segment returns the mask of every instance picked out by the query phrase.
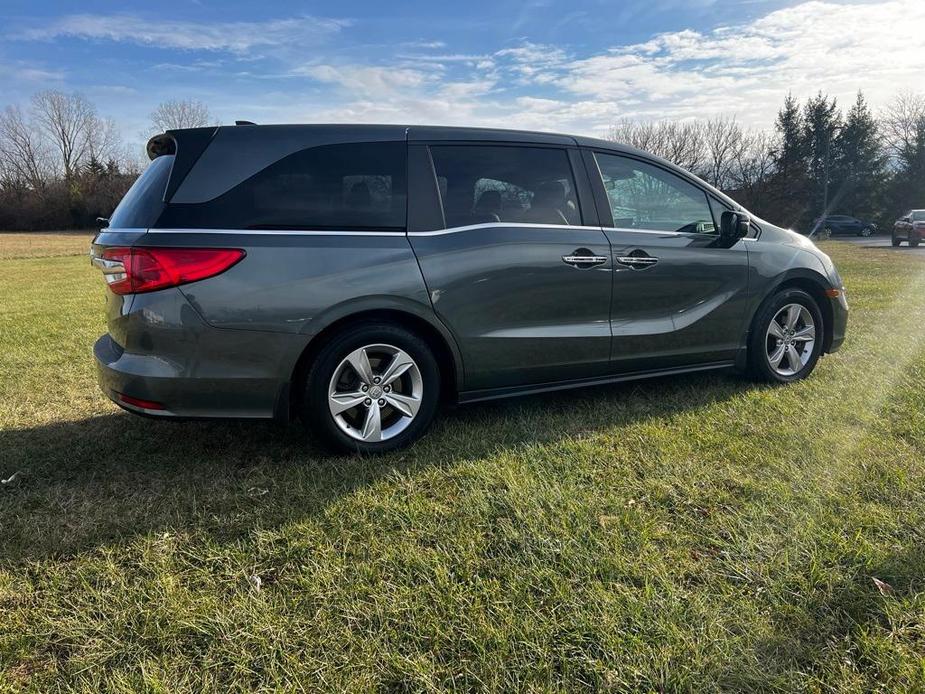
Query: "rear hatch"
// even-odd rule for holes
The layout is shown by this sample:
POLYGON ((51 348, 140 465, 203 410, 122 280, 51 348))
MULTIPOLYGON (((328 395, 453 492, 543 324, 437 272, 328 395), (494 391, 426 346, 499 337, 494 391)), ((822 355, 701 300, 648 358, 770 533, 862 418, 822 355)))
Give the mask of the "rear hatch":
MULTIPOLYGON (((125 279, 125 269, 118 258, 118 249, 131 248, 155 223, 163 210, 165 192, 175 158, 172 154, 157 157, 152 161, 123 198, 110 218, 108 226, 97 234, 91 245, 91 262, 102 274, 108 286, 125 279)), ((107 320, 111 337, 124 346, 124 338, 118 334, 118 317, 129 311, 134 294, 117 293, 113 291, 106 291, 107 320)))
POLYGON ((91 248, 91 263, 100 271, 110 291, 106 292, 108 325, 110 334, 120 345, 125 345, 124 336, 119 334, 119 318, 130 311, 135 294, 132 290, 132 279, 126 276, 125 260, 130 251, 162 215, 168 200, 206 147, 216 131, 215 127, 169 131, 154 137, 148 142, 147 149, 151 162, 122 199, 110 218, 108 226, 94 238, 91 248))

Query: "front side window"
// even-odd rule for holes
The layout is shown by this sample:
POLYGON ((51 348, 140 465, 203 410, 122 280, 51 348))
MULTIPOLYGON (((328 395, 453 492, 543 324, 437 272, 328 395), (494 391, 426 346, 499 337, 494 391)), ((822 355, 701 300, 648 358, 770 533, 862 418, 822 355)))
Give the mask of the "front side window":
POLYGON ((250 229, 300 229, 373 231, 377 230, 402 231, 406 224, 407 189, 406 176, 406 147, 404 142, 356 143, 320 146, 295 153, 276 162, 214 199, 203 203, 168 205, 159 223, 163 227, 250 229))
POLYGON ((615 155, 596 153, 596 158, 610 205, 614 227, 621 228, 711 234, 718 234, 705 192, 683 179, 658 167, 631 158, 615 155))
POLYGON ((919 210, 921 211, 916 211, 911 214, 912 221, 925 221, 925 210, 919 210))
POLYGON ((430 147, 448 227, 497 222, 506 222, 563 225, 581 225, 581 220, 574 180, 566 150, 552 148, 498 146, 443 145, 430 147))

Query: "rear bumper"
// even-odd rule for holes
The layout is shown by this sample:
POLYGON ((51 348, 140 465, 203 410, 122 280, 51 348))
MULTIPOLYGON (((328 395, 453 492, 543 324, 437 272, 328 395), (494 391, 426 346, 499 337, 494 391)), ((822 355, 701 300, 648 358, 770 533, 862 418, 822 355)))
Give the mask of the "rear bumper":
POLYGON ((131 412, 162 418, 271 418, 275 416, 281 385, 277 379, 241 378, 203 378, 192 375, 154 356, 127 354, 107 334, 100 337, 94 345, 94 355, 101 389, 114 403, 131 412), (160 403, 164 409, 149 409, 120 401, 120 393, 132 398, 160 403))
POLYGON ((279 418, 287 416, 289 383, 294 366, 305 344, 305 338, 299 335, 213 328, 204 322, 177 290, 135 296, 130 309, 110 321, 110 333, 100 337, 93 347, 100 387, 109 398, 128 411, 160 418, 279 418), (134 399, 158 403, 162 409, 145 408, 119 400, 120 393, 134 399))

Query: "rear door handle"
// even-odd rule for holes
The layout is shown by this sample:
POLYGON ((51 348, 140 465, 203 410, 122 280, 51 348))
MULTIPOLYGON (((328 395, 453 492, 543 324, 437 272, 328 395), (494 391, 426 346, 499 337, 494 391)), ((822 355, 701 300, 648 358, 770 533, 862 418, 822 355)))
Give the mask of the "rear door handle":
POLYGON ((578 268, 589 268, 604 264, 607 262, 608 258, 604 256, 599 256, 587 254, 585 255, 568 255, 562 256, 563 262, 578 268))

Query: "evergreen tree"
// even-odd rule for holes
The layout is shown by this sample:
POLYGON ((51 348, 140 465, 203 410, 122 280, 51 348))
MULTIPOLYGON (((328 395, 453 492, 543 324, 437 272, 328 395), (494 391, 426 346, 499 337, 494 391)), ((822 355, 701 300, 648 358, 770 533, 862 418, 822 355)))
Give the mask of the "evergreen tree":
POLYGON ((908 142, 903 148, 898 158, 898 166, 890 182, 890 217, 896 218, 910 209, 918 209, 925 208, 925 114, 918 119, 914 127, 908 142))
POLYGON ((876 219, 882 213, 886 162, 878 123, 872 114, 861 91, 847 114, 844 126, 833 144, 834 153, 830 169, 830 198, 832 210, 865 219, 876 219))
POLYGON ((809 222, 813 219, 830 213, 837 208, 842 192, 831 186, 832 163, 838 158, 836 136, 842 127, 841 116, 835 98, 830 99, 820 91, 817 96, 809 99, 804 106, 804 136, 807 150, 809 183, 806 215, 803 222, 809 222))
POLYGON ((808 203, 807 199, 808 161, 803 114, 797 101, 792 94, 788 94, 775 122, 778 140, 774 158, 775 173, 769 180, 766 195, 769 204, 761 206, 768 209, 768 217, 773 221, 784 226, 796 228, 803 224, 808 203))

